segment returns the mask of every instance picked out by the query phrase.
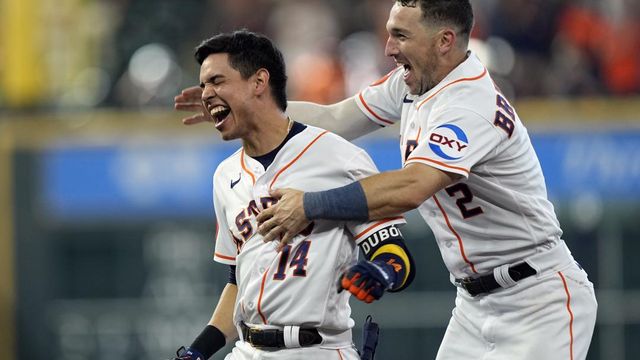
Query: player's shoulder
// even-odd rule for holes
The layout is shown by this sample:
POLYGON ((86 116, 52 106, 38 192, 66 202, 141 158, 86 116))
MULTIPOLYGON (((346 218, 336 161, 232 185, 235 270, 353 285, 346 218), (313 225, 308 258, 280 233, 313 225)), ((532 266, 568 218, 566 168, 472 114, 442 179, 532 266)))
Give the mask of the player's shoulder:
POLYGON ((328 149, 333 149, 330 151, 344 151, 355 152, 364 151, 361 148, 345 139, 339 135, 332 132, 328 130, 315 126, 307 125, 307 128, 301 134, 305 134, 308 139, 312 141, 316 139, 320 141, 320 145, 328 149))
POLYGON ((380 90, 385 90, 389 92, 394 96, 403 97, 409 90, 404 81, 403 76, 404 70, 403 66, 397 66, 385 75, 379 79, 368 85, 368 87, 364 89, 370 92, 376 93, 380 90))
POLYGON ((213 176, 214 180, 219 179, 225 175, 223 174, 231 173, 235 173, 241 168, 241 164, 242 148, 240 147, 233 153, 219 163, 215 171, 213 176))
POLYGON ((495 111, 497 98, 500 92, 487 69, 473 53, 469 57, 460 67, 455 70, 455 74, 444 81, 440 84, 441 88, 439 93, 435 94, 432 100, 434 103, 432 109, 443 111, 459 111, 473 113, 488 119, 492 117, 495 111))
POLYGON ((298 150, 302 149, 302 153, 309 149, 312 156, 306 159, 313 159, 315 165, 320 164, 328 169, 341 169, 344 175, 349 175, 349 179, 352 181, 363 176, 367 176, 377 173, 377 169, 373 161, 365 150, 347 140, 340 136, 325 129, 308 125, 306 129, 299 135, 303 135, 307 137, 302 144, 298 145, 298 150))
POLYGON ((451 77, 443 81, 442 96, 438 96, 439 100, 449 99, 468 103, 471 100, 481 100, 495 97, 497 88, 488 70, 475 54, 471 53, 468 58, 452 72, 451 77))

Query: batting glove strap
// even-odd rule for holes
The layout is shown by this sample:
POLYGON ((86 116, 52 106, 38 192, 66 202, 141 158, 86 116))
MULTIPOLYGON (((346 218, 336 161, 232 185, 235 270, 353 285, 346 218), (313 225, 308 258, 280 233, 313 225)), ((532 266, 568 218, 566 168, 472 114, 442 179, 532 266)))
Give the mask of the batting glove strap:
POLYGON ((372 276, 378 281, 383 284, 384 290, 392 289, 396 281, 396 275, 394 271, 393 267, 381 261, 373 260, 375 261, 366 261, 366 265, 373 267, 376 271, 372 271, 372 276))
POLYGON ((359 299, 368 303, 381 298, 385 290, 391 289, 396 280, 397 275, 394 271, 393 267, 383 262, 362 260, 345 272, 341 279, 341 289, 347 290, 359 299))
POLYGON ((178 356, 172 360, 206 360, 203 355, 198 352, 197 350, 190 348, 181 347, 177 350, 176 355, 178 356))

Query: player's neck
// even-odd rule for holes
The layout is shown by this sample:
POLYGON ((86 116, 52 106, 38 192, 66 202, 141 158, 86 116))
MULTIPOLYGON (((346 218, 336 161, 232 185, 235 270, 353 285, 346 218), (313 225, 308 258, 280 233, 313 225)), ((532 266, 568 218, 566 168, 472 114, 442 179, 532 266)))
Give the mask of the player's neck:
POLYGON ((242 139, 245 152, 248 156, 254 157, 263 155, 271 151, 280 145, 286 137, 292 125, 292 121, 287 118, 285 114, 279 111, 276 111, 257 116, 249 135, 242 139))
POLYGON ((456 68, 467 59, 469 53, 465 50, 454 50, 448 54, 443 59, 439 67, 439 71, 434 78, 434 83, 431 88, 435 87, 438 84, 443 80, 456 68))

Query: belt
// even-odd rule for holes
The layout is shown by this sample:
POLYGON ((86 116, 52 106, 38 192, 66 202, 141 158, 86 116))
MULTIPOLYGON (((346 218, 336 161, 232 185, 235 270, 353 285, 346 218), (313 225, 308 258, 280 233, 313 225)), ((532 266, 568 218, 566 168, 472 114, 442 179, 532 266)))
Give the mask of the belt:
POLYGON ((284 330, 276 329, 261 329, 249 327, 241 321, 240 325, 244 341, 249 342, 252 346, 260 348, 290 348, 305 347, 322 343, 322 337, 315 328, 302 328, 295 326, 285 326, 284 330))
MULTIPOLYGON (((454 280, 472 296, 490 292, 494 290, 502 287, 495 278, 494 273, 475 278, 469 277, 461 279, 454 280)), ((508 273, 515 283, 516 282, 536 274, 538 272, 527 263, 524 262, 508 268, 508 273)))

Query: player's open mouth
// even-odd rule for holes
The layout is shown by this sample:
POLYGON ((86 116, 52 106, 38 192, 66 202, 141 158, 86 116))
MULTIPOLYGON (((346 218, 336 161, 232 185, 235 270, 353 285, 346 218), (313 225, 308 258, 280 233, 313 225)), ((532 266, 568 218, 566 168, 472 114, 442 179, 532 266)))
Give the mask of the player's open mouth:
POLYGON ((224 122, 227 118, 231 111, 232 110, 228 107, 221 105, 219 105, 212 108, 210 108, 210 113, 214 121, 216 128, 220 127, 224 122))
POLYGON ((411 74, 411 66, 407 64, 403 64, 404 69, 403 78, 405 80, 407 80, 411 74))

